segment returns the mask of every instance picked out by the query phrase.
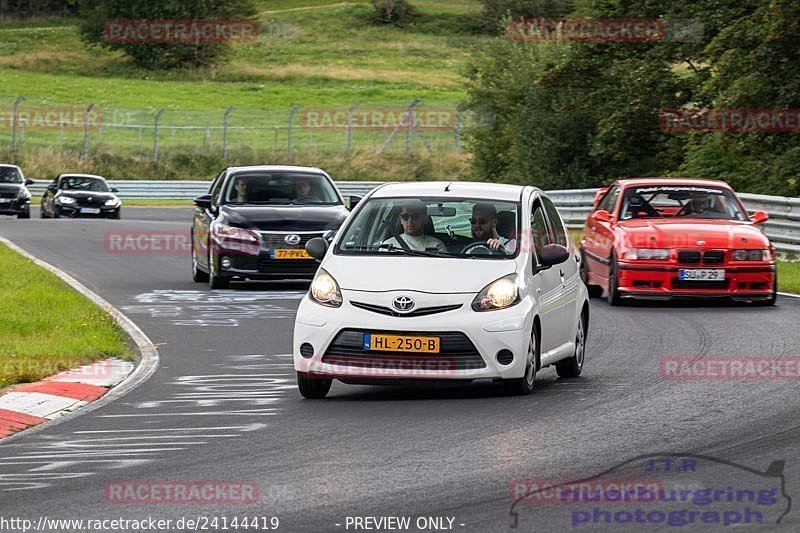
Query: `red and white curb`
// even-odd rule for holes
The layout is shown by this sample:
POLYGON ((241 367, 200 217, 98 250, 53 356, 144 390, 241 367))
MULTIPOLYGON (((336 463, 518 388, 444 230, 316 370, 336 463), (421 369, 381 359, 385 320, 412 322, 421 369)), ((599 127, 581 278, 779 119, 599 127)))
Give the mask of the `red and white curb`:
POLYGON ((9 392, 0 397, 0 439, 7 437, 23 429, 63 416, 104 396, 111 388, 124 380, 133 370, 133 363, 113 358, 60 373, 38 382, 22 384, 12 387, 9 392))
POLYGON ((101 407, 123 396, 149 379, 159 367, 159 355, 156 346, 135 323, 104 299, 67 273, 35 257, 4 237, 0 237, 0 242, 53 274, 108 313, 135 343, 141 355, 137 365, 117 359, 109 359, 74 369, 52 376, 40 382, 13 386, 8 393, 0 397, 0 442, 4 444, 17 438, 63 422, 101 407))

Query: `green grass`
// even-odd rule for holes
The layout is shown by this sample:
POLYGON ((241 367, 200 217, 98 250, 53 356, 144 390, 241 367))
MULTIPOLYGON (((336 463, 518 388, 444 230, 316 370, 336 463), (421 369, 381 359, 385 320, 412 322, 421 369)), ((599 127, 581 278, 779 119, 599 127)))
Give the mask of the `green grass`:
POLYGON ((66 285, 53 274, 43 269, 4 246, 0 244, 0 305, 4 311, 0 326, 0 388, 16 383, 35 381, 52 374, 109 357, 133 358, 133 352, 127 344, 123 333, 110 316, 66 285))
POLYGON ((800 262, 778 262, 778 272, 779 290, 783 292, 787 292, 800 295, 800 262))

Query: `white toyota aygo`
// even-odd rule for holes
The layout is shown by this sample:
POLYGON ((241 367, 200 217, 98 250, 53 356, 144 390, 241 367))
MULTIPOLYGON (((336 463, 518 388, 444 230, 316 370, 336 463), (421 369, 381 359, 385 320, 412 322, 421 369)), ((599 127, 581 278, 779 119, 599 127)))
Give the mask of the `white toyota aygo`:
POLYGON ((356 384, 395 383, 400 380, 493 380, 502 383, 510 394, 529 394, 534 388, 537 371, 554 364, 559 377, 578 377, 582 371, 589 312, 587 289, 579 277, 579 258, 554 203, 535 187, 466 182, 388 183, 375 189, 361 201, 331 241, 319 237, 307 242, 306 251, 322 262, 306 296, 302 299, 296 317, 292 355, 300 393, 307 398, 324 398, 334 380, 356 384))

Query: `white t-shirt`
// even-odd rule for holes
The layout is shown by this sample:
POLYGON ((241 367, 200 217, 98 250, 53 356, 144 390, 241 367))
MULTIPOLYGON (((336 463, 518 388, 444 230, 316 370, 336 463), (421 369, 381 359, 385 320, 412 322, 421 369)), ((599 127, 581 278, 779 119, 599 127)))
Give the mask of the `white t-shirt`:
MULTIPOLYGON (((447 250, 446 246, 442 241, 435 237, 425 234, 417 236, 412 236, 404 233, 401 237, 407 245, 409 249, 417 251, 423 251, 434 248, 442 252, 446 252, 447 250)), ((383 242, 383 244, 390 244, 398 248, 403 248, 398 241, 396 237, 392 237, 383 242)))

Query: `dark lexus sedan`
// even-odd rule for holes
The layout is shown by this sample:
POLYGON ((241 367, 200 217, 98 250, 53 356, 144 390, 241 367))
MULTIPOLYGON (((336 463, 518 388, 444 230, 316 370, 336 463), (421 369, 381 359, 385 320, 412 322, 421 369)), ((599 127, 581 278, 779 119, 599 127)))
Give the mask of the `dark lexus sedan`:
POLYGON ((0 164, 0 214, 5 215, 15 215, 19 218, 25 219, 30 218, 30 204, 31 194, 27 188, 27 185, 34 184, 33 180, 24 178, 23 172, 19 167, 14 165, 0 164))
MULTIPOLYGON (((196 207, 191 231, 193 280, 197 282, 208 282, 212 289, 227 288, 232 280, 312 279, 319 263, 305 252, 305 244, 314 237, 332 237, 350 213, 329 175, 318 168, 286 166, 229 167, 222 171, 212 183, 208 193, 194 199, 196 207)), ((350 200, 351 208, 361 198, 353 196, 350 200)))
POLYGON ((61 174, 49 185, 41 200, 40 213, 41 218, 77 217, 82 216, 119 219, 121 215, 121 201, 116 195, 117 189, 109 188, 105 179, 100 176, 85 174, 61 174))

